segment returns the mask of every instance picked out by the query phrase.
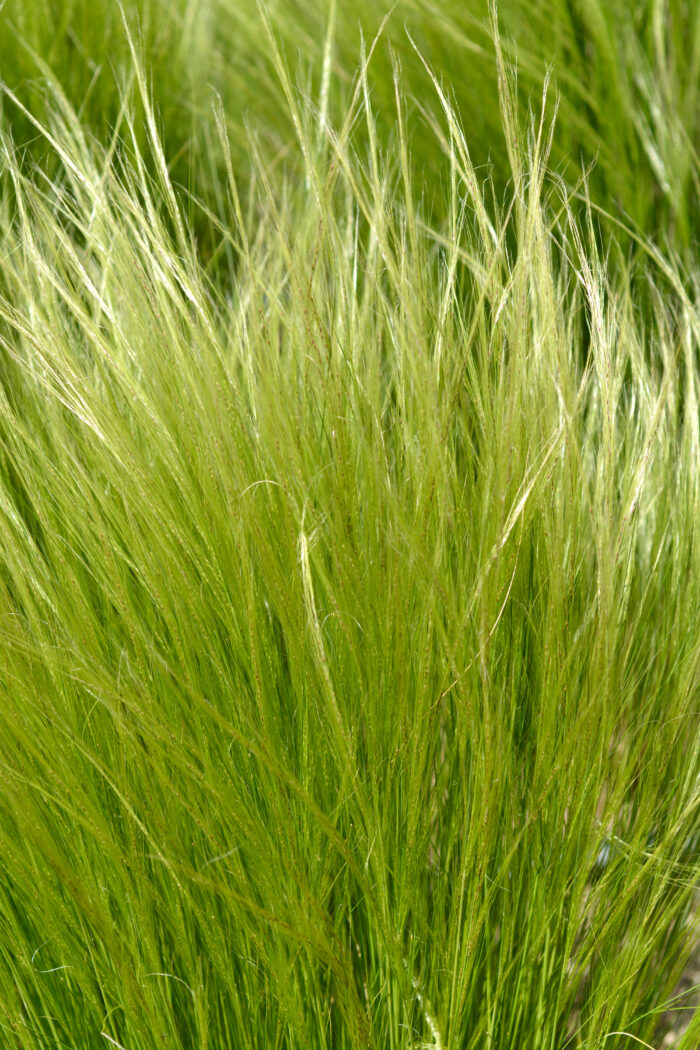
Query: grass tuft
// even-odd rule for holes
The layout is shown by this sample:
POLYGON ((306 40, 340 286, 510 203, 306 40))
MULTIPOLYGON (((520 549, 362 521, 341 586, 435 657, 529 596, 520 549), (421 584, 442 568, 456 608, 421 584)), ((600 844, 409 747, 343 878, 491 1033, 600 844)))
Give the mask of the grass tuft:
MULTIPOLYGON (((700 817, 699 307, 695 199, 695 13, 679 3, 614 17, 599 5, 548 4, 524 26, 525 6, 510 0, 484 25, 469 5, 412 3, 407 34, 396 9, 383 23, 337 0, 317 27, 303 5, 143 4, 111 19, 112 5, 68 4, 60 24, 30 18, 30 5, 9 1, 3 11, 34 50, 18 50, 2 91, 0 200, 0 1023, 3 1045, 27 1048, 455 1048, 599 1050, 651 1044, 697 938, 700 817), (66 40, 80 40, 93 63, 112 55, 120 89, 100 72, 78 106, 82 72, 68 70, 66 40), (199 93, 206 71, 204 52, 182 50, 209 33, 214 95, 186 110, 179 67, 199 93), (551 82, 545 68, 576 45, 590 67, 574 91, 575 64, 551 82), (234 89, 246 70, 259 70, 260 96, 248 111, 234 89), (469 93, 490 82, 491 100, 471 125, 469 93), (226 74, 226 41, 237 34, 243 60, 226 74), (180 65, 156 61, 163 33, 180 65), (453 73, 473 56, 475 80, 453 73), (346 25, 364 27, 354 53, 346 25), (555 11, 553 40, 540 32, 555 11)), ((674 1045, 691 1050, 700 1031, 695 1020, 674 1045)))

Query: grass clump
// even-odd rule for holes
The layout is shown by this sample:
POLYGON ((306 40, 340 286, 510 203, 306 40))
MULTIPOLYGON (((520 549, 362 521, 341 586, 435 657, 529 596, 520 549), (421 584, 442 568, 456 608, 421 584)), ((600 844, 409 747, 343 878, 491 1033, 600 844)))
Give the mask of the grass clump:
MULTIPOLYGON (((558 137, 545 94, 527 123, 493 23, 500 143, 510 174, 505 196, 477 170, 453 97, 418 50, 410 52, 433 90, 430 157, 439 158, 439 208, 416 173, 404 76, 396 60, 389 81, 394 110, 381 126, 373 103, 375 43, 362 50, 359 71, 334 100, 332 34, 305 91, 298 91, 275 18, 261 14, 257 30, 275 68, 290 135, 286 155, 275 159, 253 126, 242 178, 243 142, 220 97, 207 119, 213 177, 201 192, 176 185, 145 75, 133 57, 134 105, 124 95, 114 135, 102 142, 56 87, 40 116, 8 86, 4 112, 21 112, 42 138, 48 163, 32 164, 3 121, 0 292, 0 769, 0 1023, 6 1045, 27 1048, 439 1047, 613 1050, 651 1041, 697 933, 692 904, 700 866, 698 465, 698 276, 683 254, 631 229, 641 263, 603 254, 590 182, 573 188, 550 165, 558 137), (640 311, 635 291, 643 279, 649 307, 640 311)), ((677 1046, 697 1045, 696 1023, 677 1046)))

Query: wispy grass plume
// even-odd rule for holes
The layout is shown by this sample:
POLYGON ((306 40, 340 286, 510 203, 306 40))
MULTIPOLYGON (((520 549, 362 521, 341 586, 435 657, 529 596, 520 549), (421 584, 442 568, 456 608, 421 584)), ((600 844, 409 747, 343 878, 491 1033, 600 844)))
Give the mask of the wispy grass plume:
MULTIPOLYGON (((220 182, 214 197, 176 187, 145 73, 133 65, 139 109, 124 101, 119 134, 102 144, 56 90, 38 123, 52 156, 47 169, 18 152, 4 117, 0 284, 0 1021, 6 1045, 27 1048, 386 1048, 608 1050, 650 1043, 698 932, 692 905, 700 867, 698 370, 699 278, 686 260, 638 231, 651 310, 636 308, 637 273, 602 252, 590 184, 581 182, 581 209, 550 163, 558 134, 545 93, 528 122, 494 26, 501 149, 509 164, 508 194, 499 195, 472 157, 468 122, 417 40, 407 48, 433 91, 427 135, 445 173, 436 210, 416 172, 402 59, 395 57, 383 124, 375 111, 372 36, 337 109, 331 33, 319 79, 300 92, 274 20, 257 25, 272 60, 294 137, 276 163, 254 126, 243 173, 223 96, 206 120, 220 182), (207 230, 203 254, 193 229, 207 230)), ((694 1023, 677 1046, 698 1044, 694 1023)))

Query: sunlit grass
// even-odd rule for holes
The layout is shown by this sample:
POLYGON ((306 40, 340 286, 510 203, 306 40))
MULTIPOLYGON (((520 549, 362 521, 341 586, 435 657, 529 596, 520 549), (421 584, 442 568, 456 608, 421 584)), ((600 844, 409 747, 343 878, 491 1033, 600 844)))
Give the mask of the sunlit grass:
MULTIPOLYGON (((338 70, 338 35, 328 31, 310 73, 290 62, 282 15, 258 14, 257 48, 270 57, 284 151, 251 119, 248 137, 224 92, 202 115, 202 184, 178 185, 134 39, 125 36, 133 96, 114 96, 116 134, 100 137, 55 84, 37 109, 9 84, 3 101, 0 296, 0 954, 0 1024, 5 1045, 27 1048, 394 1048, 588 1050, 650 1044, 697 934, 692 905, 700 867, 699 566, 698 274, 680 234, 668 244, 630 223, 634 263, 598 224, 613 202, 580 173, 566 179, 552 153, 567 133, 567 99, 554 125, 551 88, 526 117, 494 25, 489 45, 497 92, 488 132, 508 171, 490 181, 474 159, 468 121, 428 53, 407 43, 410 71, 370 36, 358 52, 359 72, 338 70), (419 74, 430 89, 417 147, 410 87, 419 74), (13 139, 20 113, 38 138, 29 154, 13 139)), ((697 1046, 697 1023, 678 1045, 697 1046)))
MULTIPOLYGON (((531 104, 537 109, 548 71, 555 77, 560 106, 550 163, 574 185, 584 167, 596 162, 589 180, 596 205, 648 233, 675 252, 692 259, 697 236, 700 189, 700 5, 694 0, 549 0, 499 0, 498 15, 506 61, 519 70, 518 107, 523 124, 531 104)), ((223 98, 232 154, 247 196, 246 128, 252 126, 272 159, 297 152, 295 131, 274 71, 275 63, 255 0, 20 0, 6 0, 0 11, 1 77, 38 116, 47 114, 47 79, 60 86, 85 124, 106 144, 120 117, 123 90, 133 84, 134 72, 128 26, 146 63, 172 179, 212 203, 224 165, 209 118, 212 87, 223 98)), ((489 0, 327 0, 266 0, 265 8, 296 87, 312 85, 317 102, 321 96, 326 42, 333 40, 327 105, 339 120, 349 104, 362 39, 369 43, 383 24, 382 41, 373 58, 371 88, 379 144, 388 145, 394 130, 393 62, 400 61, 415 171, 427 180, 426 201, 442 220, 445 201, 438 187, 445 171, 432 127, 433 94, 420 55, 427 59, 451 95, 467 131, 474 163, 483 178, 490 169, 500 200, 511 173, 500 122, 496 63, 491 38, 489 0)), ((51 164, 52 152, 26 120, 12 110, 15 140, 51 164)))

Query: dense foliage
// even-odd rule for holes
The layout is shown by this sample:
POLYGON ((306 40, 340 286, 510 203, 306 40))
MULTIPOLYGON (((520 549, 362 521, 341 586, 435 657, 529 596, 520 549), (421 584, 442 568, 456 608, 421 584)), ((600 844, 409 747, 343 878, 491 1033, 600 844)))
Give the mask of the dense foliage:
MULTIPOLYGON (((700 5, 695 0, 507 1, 490 13, 480 0, 253 4, 252 0, 155 0, 134 4, 7 0, 0 14, 0 692, 0 1044, 29 1050, 306 1048, 602 1050, 661 1044, 674 987, 698 938, 695 900, 700 872, 700 268, 698 264, 700 5)), ((694 1050, 700 1030, 696 1022, 671 1045, 694 1050)))

